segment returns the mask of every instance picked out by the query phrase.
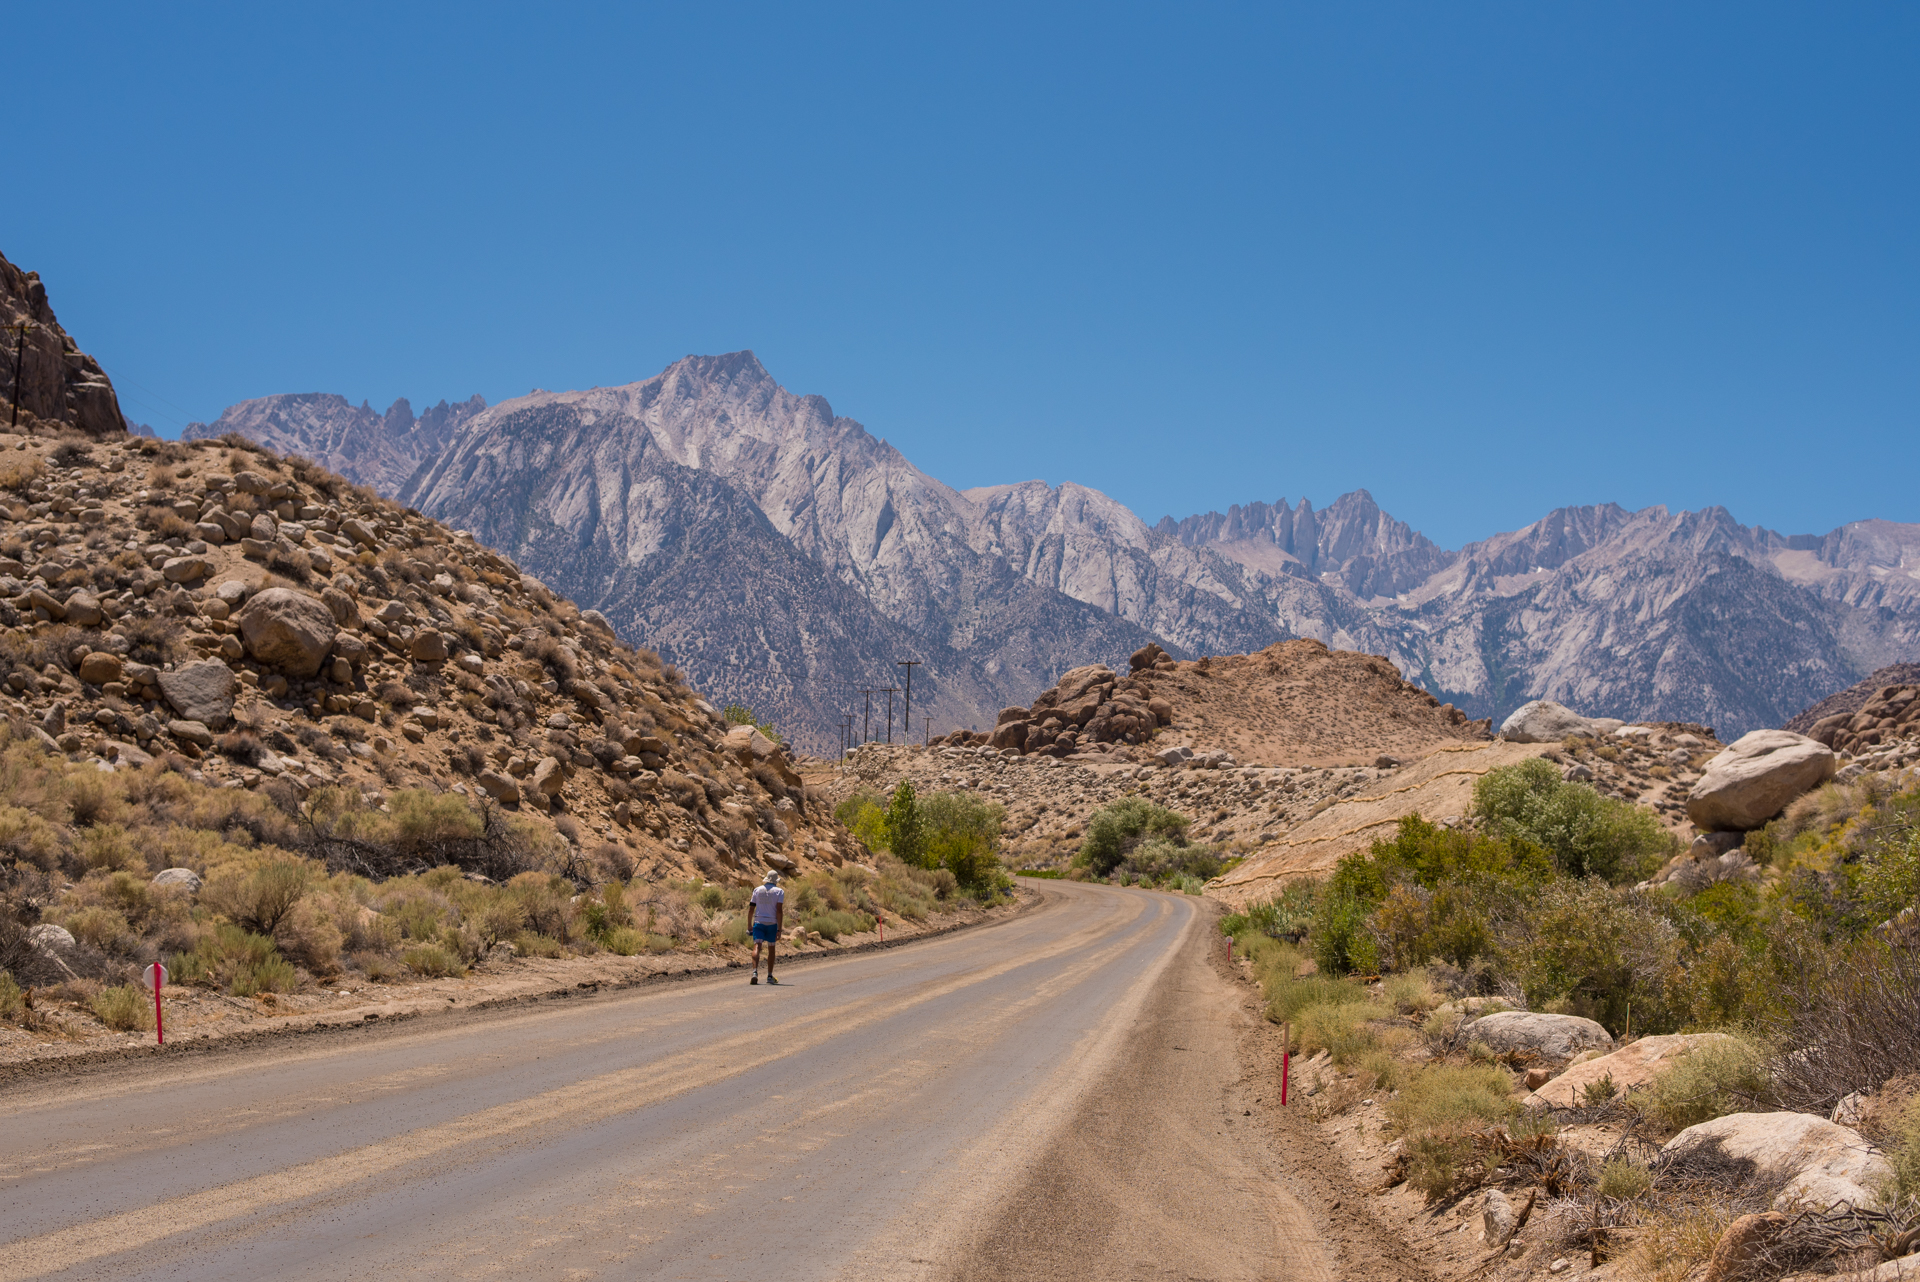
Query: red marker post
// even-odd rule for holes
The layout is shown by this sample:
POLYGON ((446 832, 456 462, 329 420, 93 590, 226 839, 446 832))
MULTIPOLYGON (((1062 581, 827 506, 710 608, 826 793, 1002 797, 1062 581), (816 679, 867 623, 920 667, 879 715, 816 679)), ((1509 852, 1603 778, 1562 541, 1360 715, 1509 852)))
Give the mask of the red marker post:
POLYGON ((1290 1059, 1290 1024, 1283 1022, 1283 1049, 1280 1102, 1283 1107, 1287 1105, 1288 1099, 1290 1059))
POLYGON ((156 1024, 156 1045, 164 1044, 164 1032, 161 995, 167 972, 164 966, 156 962, 148 966, 142 974, 153 990, 156 1024))

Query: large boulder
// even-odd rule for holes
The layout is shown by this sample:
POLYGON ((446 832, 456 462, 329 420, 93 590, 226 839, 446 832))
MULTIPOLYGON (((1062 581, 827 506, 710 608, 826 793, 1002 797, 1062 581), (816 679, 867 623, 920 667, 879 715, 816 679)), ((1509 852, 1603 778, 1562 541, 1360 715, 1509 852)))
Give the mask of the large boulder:
POLYGON ((1889 1162, 1858 1132, 1814 1115, 1798 1113, 1738 1113, 1684 1129, 1664 1146, 1662 1159, 1684 1168, 1689 1163, 1749 1165, 1754 1176, 1787 1181, 1773 1208, 1787 1211, 1800 1203, 1825 1208, 1841 1203, 1863 1208, 1874 1205, 1877 1189, 1893 1175, 1889 1162))
POLYGON ((1650 1085, 1657 1073, 1692 1051, 1717 1042, 1733 1042, 1733 1038, 1719 1032, 1652 1036, 1639 1039, 1611 1053, 1575 1065, 1536 1090, 1528 1099, 1528 1103, 1564 1108, 1581 1104, 1588 1085, 1611 1079, 1616 1093, 1650 1085))
POLYGON ((1023 752, 1027 735, 1032 725, 1026 720, 1015 720, 1002 723, 996 726, 989 739, 989 745, 996 749, 1012 749, 1023 752))
POLYGON ((1587 1050, 1613 1051, 1613 1039, 1602 1026, 1592 1020, 1576 1016, 1518 1011, 1507 1011, 1481 1017, 1467 1025, 1468 1036, 1483 1042, 1497 1053, 1526 1053, 1548 1061, 1563 1062, 1587 1050))
POLYGON ((1093 664, 1074 668, 1063 674, 1056 687, 1057 692, 1056 705, 1064 707, 1075 702, 1084 694, 1100 685, 1111 685, 1116 679, 1112 669, 1102 664, 1093 664))
POLYGON ((753 725, 736 725, 729 730, 725 740, 727 748, 744 764, 766 760, 779 753, 779 746, 753 725))
POLYGON ((1689 793, 1687 807, 1689 819, 1702 830, 1749 831, 1760 827, 1800 795, 1832 778, 1838 765, 1833 751, 1811 738, 1781 730, 1756 730, 1742 737, 1708 762, 1705 772, 1689 793))
POLYGON ((322 601, 308 594, 285 588, 270 588, 254 594, 236 616, 247 652, 258 662, 293 676, 312 677, 318 673, 335 640, 336 628, 332 612, 322 601))
POLYGON ((182 720, 198 722, 214 729, 224 728, 231 720, 237 683, 235 675, 225 662, 217 659, 205 659, 186 664, 177 669, 159 673, 157 679, 164 697, 182 720))
POLYGON ((1534 700, 1522 706, 1509 716, 1501 727, 1500 736, 1508 741, 1522 743, 1558 743, 1571 736, 1606 737, 1625 724, 1620 719, 1583 717, 1562 705, 1545 700, 1534 700))

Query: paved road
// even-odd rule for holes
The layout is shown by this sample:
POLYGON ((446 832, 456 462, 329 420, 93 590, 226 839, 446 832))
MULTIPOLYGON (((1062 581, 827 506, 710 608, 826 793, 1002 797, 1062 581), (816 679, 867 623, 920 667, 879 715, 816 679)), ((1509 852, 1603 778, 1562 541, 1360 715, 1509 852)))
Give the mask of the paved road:
POLYGON ((1298 1278, 1330 1276, 1324 1248, 1240 1115, 1233 1021, 1245 1019, 1230 986, 1208 966, 1205 912, 1186 896, 1040 882, 1043 904, 1009 922, 900 948, 791 966, 781 987, 749 987, 743 974, 195 1057, 134 1063, 12 1086, 0 1098, 0 1282, 39 1277, 140 1279, 469 1278, 1298 1278))

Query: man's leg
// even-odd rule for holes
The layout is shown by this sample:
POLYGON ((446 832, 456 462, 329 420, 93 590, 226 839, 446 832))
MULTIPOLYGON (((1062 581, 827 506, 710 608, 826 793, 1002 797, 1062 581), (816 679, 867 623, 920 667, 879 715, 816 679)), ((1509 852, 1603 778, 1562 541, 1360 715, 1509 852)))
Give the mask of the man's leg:
POLYGON ((768 963, 767 967, 768 981, 773 984, 777 982, 774 978, 774 963, 777 944, 770 941, 767 946, 768 952, 768 963))

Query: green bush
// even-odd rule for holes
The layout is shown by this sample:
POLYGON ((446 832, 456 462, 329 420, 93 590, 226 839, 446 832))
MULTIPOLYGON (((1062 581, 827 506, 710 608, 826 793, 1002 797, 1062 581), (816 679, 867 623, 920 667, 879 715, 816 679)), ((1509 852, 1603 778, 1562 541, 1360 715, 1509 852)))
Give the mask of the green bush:
POLYGON ((1529 843, 1549 851, 1559 872, 1574 877, 1598 876, 1614 883, 1640 880, 1678 849, 1678 841, 1651 811, 1602 795, 1586 785, 1563 781, 1555 764, 1542 758, 1536 758, 1488 771, 1474 786, 1473 813, 1490 835, 1529 843))
POLYGON ((118 1031, 143 1031, 153 1028, 152 995, 133 985, 123 985, 101 990, 90 999, 89 1008, 108 1028, 118 1031))
POLYGON ((1661 1124, 1675 1131, 1752 1107, 1751 1101, 1766 1091, 1767 1083, 1763 1057, 1757 1048, 1742 1039, 1731 1037, 1701 1045, 1659 1070, 1647 1094, 1644 1111, 1661 1124))
POLYGON ((297 973, 294 966, 276 953, 260 962, 241 965, 234 970, 231 988, 234 995, 244 997, 264 992, 291 992, 297 985, 297 973))
POLYGON ((1190 822, 1186 817, 1139 797, 1124 797, 1094 812, 1073 863, 1088 868, 1101 878, 1112 874, 1141 843, 1149 838, 1160 838, 1170 845, 1186 845, 1186 832, 1190 822))
POLYGON ((0 969, 0 1018, 12 1022, 17 1022, 25 1015, 24 994, 9 972, 0 969))
POLYGON ((1633 1200, 1645 1195, 1652 1188, 1652 1174, 1648 1167, 1625 1156, 1619 1156, 1606 1161, 1601 1168, 1596 1181, 1596 1190, 1602 1197, 1626 1200, 1633 1200))
POLYGON ((1411 1077, 1399 1094, 1387 1102, 1389 1124, 1403 1136, 1431 1132, 1456 1132, 1503 1122, 1519 1113, 1519 1106, 1513 1098, 1513 1078, 1506 1070, 1495 1066, 1433 1064, 1411 1077))
POLYGON ((914 789, 910 781, 902 780, 890 798, 885 817, 888 848, 895 857, 912 866, 928 868, 924 822, 914 789))
POLYGON ((969 793, 947 792, 934 794, 919 806, 921 824, 924 835, 925 867, 949 872, 958 886, 971 894, 991 892, 1001 868, 997 852, 1005 813, 1003 807, 969 793))
POLYGON ((1893 1200, 1920 1203, 1920 1096, 1910 1101, 1893 1128, 1892 1142, 1888 1155, 1893 1171, 1893 1179, 1887 1192, 1893 1200))
POLYGON ((761 719, 750 707, 737 703, 730 703, 723 710, 723 718, 730 725, 751 725, 776 744, 782 743, 781 736, 771 723, 761 719))

